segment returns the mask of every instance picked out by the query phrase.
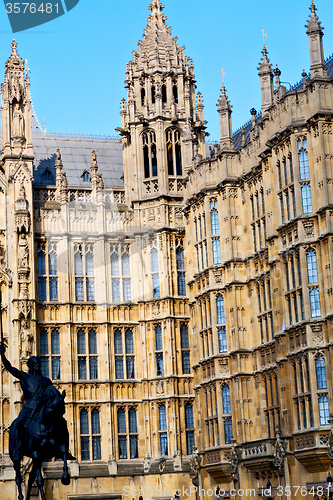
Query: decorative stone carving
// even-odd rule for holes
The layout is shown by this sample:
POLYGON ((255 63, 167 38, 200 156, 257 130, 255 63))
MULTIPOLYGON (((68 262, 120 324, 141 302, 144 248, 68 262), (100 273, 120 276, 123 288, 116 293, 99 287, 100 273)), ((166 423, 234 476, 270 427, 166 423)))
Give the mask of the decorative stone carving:
POLYGON ((236 444, 234 439, 232 439, 233 446, 231 451, 231 455, 229 460, 230 464, 228 468, 228 470, 231 474, 231 478, 234 482, 238 482, 239 478, 238 474, 238 470, 240 458, 241 451, 236 449, 236 444))
POLYGON ((32 353, 32 346, 33 336, 28 326, 28 323, 25 319, 22 323, 22 326, 20 332, 20 355, 21 359, 27 359, 32 353))
POLYGON ((29 246, 25 233, 22 233, 19 238, 18 247, 18 266, 22 268, 28 268, 29 266, 29 246))
POLYGON ((24 119, 20 104, 16 103, 14 107, 12 122, 12 138, 16 140, 16 139, 20 139, 24 138, 24 119))
POLYGON ((274 465, 278 470, 278 475, 283 477, 284 473, 284 464, 287 447, 287 441, 281 439, 281 433, 279 429, 280 428, 277 428, 276 433, 276 437, 274 449, 274 459, 273 461, 274 465))
POLYGON ((303 224, 305 235, 307 238, 311 238, 314 237, 314 221, 312 220, 308 220, 310 221, 303 221, 303 224))
POLYGON ((193 485, 197 487, 199 486, 199 476, 201 467, 202 457, 199 453, 196 447, 194 445, 193 449, 193 453, 191 457, 190 464, 190 477, 192 480, 193 485))

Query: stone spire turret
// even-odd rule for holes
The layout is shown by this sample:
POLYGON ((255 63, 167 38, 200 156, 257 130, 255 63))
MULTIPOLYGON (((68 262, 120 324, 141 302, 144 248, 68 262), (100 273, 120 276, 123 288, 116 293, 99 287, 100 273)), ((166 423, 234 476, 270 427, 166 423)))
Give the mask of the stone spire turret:
POLYGON ((32 107, 30 95, 30 79, 28 75, 28 71, 23 60, 17 52, 17 44, 14 39, 11 45, 11 54, 5 64, 5 75, 4 82, 1 86, 1 123, 2 131, 1 135, 2 143, 2 150, 5 156, 12 156, 18 159, 21 155, 32 158, 33 154, 31 134, 31 111, 32 107))
POLYGON ((57 149, 56 154, 55 168, 56 172, 56 177, 57 195, 56 195, 58 200, 62 205, 66 205, 68 200, 68 185, 66 173, 63 170, 63 165, 61 157, 60 149, 57 149))
POLYGON ((327 73, 325 68, 325 64, 323 48, 323 43, 322 39, 323 35, 323 28, 316 13, 316 8, 312 0, 310 8, 311 13, 306 25, 308 38, 309 39, 310 61, 310 78, 312 79, 318 76, 321 77, 327 77, 327 73))
POLYGON ((220 149, 233 149, 234 147, 232 135, 232 123, 231 119, 232 107, 226 93, 224 82, 221 91, 222 93, 221 97, 217 104, 219 116, 220 132, 220 149))
POLYGON ((163 11, 164 7, 159 0, 152 0, 149 6, 150 13, 143 35, 143 39, 138 41, 138 49, 133 52, 133 58, 126 67, 126 79, 127 99, 121 102, 121 129, 116 129, 121 133, 124 152, 124 179, 128 196, 133 200, 146 199, 172 194, 179 196, 182 191, 182 179, 187 169, 191 167, 194 149, 193 147, 192 134, 196 135, 199 155, 205 157, 205 122, 203 118, 203 105, 202 96, 198 94, 198 106, 196 100, 196 85, 193 61, 184 54, 185 47, 180 47, 167 24, 163 11))
POLYGON ((264 43, 262 54, 263 56, 259 64, 258 68, 261 86, 262 111, 263 115, 271 105, 273 101, 273 77, 272 66, 268 58, 268 52, 264 43))

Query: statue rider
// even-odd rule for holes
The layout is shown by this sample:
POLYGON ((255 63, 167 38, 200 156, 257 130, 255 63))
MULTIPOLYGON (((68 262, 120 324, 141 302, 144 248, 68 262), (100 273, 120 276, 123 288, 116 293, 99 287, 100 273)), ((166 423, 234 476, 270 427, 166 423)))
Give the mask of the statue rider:
POLYGON ((35 356, 31 356, 27 361, 28 373, 20 370, 12 366, 5 356, 5 348, 4 344, 0 344, 0 352, 2 361, 8 372, 16 378, 20 380, 20 382, 24 397, 24 402, 23 407, 16 421, 16 432, 10 434, 11 441, 10 446, 12 451, 11 458, 15 467, 15 462, 20 462, 22 458, 22 454, 20 447, 22 433, 26 424, 28 419, 32 420, 36 410, 40 408, 40 404, 42 400, 42 396, 46 388, 53 384, 49 378, 43 376, 41 372, 41 363, 39 358, 35 356))

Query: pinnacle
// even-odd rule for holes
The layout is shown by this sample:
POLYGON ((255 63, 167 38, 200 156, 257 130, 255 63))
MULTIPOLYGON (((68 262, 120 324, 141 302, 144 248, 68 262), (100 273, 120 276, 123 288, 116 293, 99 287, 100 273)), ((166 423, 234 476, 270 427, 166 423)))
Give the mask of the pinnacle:
POLYGON ((316 8, 314 3, 313 0, 312 1, 311 5, 309 9, 311 13, 306 25, 305 26, 307 29, 307 34, 312 33, 319 32, 317 31, 322 32, 324 28, 321 25, 321 23, 317 14, 316 13, 317 8, 316 8))
POLYGON ((152 0, 152 2, 149 6, 148 9, 152 11, 152 14, 159 13, 157 12, 161 13, 165 6, 159 1, 161 0, 152 0))
POLYGON ((14 38, 12 42, 11 47, 11 54, 9 58, 7 60, 5 64, 5 68, 8 69, 6 70, 15 68, 16 69, 24 69, 24 63, 22 59, 17 52, 17 43, 14 38))
POLYGON ((11 53, 11 57, 14 56, 18 55, 17 54, 17 43, 15 39, 14 39, 11 45, 12 49, 11 53))

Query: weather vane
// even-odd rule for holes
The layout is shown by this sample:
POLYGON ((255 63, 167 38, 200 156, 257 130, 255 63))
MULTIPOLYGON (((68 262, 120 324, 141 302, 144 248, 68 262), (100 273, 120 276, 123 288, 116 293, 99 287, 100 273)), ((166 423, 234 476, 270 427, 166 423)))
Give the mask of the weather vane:
POLYGON ((263 46, 265 49, 265 38, 267 38, 267 32, 266 34, 264 29, 262 30, 263 38, 263 46))
POLYGON ((224 85, 224 78, 226 75, 226 73, 222 67, 222 85, 224 85))

